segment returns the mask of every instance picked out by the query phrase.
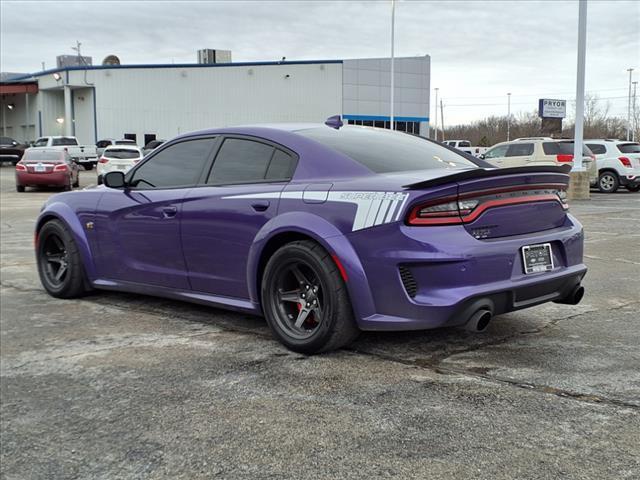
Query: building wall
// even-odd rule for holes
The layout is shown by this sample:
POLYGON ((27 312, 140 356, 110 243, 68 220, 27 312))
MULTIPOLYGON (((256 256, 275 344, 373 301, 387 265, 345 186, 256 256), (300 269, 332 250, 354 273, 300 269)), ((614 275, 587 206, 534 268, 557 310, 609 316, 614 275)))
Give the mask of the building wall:
POLYGON ((37 136, 37 94, 11 94, 0 96, 0 135, 10 137, 20 142, 32 140, 37 136), (11 109, 7 108, 10 104, 14 107, 11 109))
MULTIPOLYGON (((141 68, 92 70, 87 72, 87 83, 94 84, 96 98, 97 134, 99 138, 122 138, 124 134, 135 134, 138 144, 144 143, 144 134, 156 134, 158 138, 171 138, 181 133, 208 128, 268 122, 320 122, 332 115, 341 113, 342 71, 340 63, 310 64, 184 68, 141 68)), ((74 102, 76 134, 82 143, 94 143, 94 132, 79 125, 93 115, 93 99, 84 93, 84 103, 78 100, 78 90, 74 90, 74 102)), ((84 81, 84 72, 72 71, 68 80, 74 89, 83 87, 82 92, 88 90, 84 81)))

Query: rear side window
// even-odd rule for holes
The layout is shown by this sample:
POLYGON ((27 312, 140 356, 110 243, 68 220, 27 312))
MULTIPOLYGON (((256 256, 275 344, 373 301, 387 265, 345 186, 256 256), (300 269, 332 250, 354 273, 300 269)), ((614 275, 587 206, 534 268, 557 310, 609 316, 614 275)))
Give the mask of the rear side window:
POLYGON ((145 189, 150 188, 168 188, 193 185, 197 183, 208 160, 215 142, 215 138, 188 140, 167 147, 151 157, 133 172, 130 182, 132 186, 145 189))
POLYGON ((618 150, 622 153, 640 153, 640 144, 636 143, 626 143, 622 144, 618 144, 617 146, 618 150))
POLYGON ((321 127, 297 131, 296 133, 314 140, 351 158, 376 173, 383 173, 442 168, 477 168, 477 165, 451 150, 418 136, 383 130, 368 129, 360 127, 344 127, 338 130, 327 127, 321 127))
POLYGON ((229 138, 224 141, 217 155, 207 182, 211 184, 247 183, 260 182, 266 180, 282 180, 290 177, 293 160, 290 155, 270 145, 256 141, 244 139, 229 138))
MULTIPOLYGON (((563 141, 561 142, 543 142, 543 150, 546 155, 559 155, 557 154, 572 155, 574 152, 574 141, 563 141)), ((592 153, 588 146, 583 145, 583 155, 588 156, 592 153)))
POLYGON ((598 144, 586 144, 586 145, 592 152, 592 153, 597 155, 606 153, 606 148, 604 145, 598 144))
POLYGON ((131 159, 138 158, 141 156, 139 152, 133 150, 127 149, 109 149, 104 152, 103 156, 107 158, 118 159, 131 159))
POLYGON ((515 143, 510 145, 509 146, 506 153, 506 157, 523 156, 532 155, 534 151, 534 145, 531 143, 515 143))
POLYGON ((74 146, 78 145, 77 140, 74 138, 66 137, 62 137, 60 138, 56 138, 52 139, 52 146, 74 146))

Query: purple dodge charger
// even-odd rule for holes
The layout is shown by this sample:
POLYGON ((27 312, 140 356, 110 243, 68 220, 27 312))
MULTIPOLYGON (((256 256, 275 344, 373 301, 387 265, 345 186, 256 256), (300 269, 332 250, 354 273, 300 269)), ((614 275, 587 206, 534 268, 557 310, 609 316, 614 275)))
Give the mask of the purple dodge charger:
POLYGON ((414 330, 463 325, 473 330, 484 330, 492 316, 550 301, 576 305, 584 295, 583 228, 567 211, 568 167, 544 166, 500 169, 422 137, 372 128, 328 124, 298 124, 216 129, 186 134, 164 144, 125 174, 116 171, 105 174, 103 186, 55 195, 47 201, 37 221, 35 239, 38 269, 43 286, 53 296, 72 299, 96 288, 172 298, 264 315, 275 337, 290 349, 306 353, 334 350, 351 342, 361 330, 414 330))

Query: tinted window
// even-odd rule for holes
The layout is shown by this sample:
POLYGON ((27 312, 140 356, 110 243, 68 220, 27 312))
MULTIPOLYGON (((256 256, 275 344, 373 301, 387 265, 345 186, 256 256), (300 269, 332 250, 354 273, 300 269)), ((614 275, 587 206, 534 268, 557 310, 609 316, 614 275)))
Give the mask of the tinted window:
POLYGON ((101 140, 96 143, 96 147, 99 148, 104 148, 112 144, 110 140, 101 140))
MULTIPOLYGON (((543 142, 543 150, 546 155, 553 155, 562 154, 566 155, 574 153, 574 141, 564 141, 562 142, 543 142)), ((583 155, 590 156, 592 152, 587 146, 583 144, 583 155)))
POLYGON ((132 173, 131 185, 143 188, 159 188, 185 186, 196 184, 208 159, 215 140, 214 138, 185 141, 168 147, 151 157, 132 173))
POLYGON ((520 156, 525 156, 533 154, 534 149, 534 145, 531 143, 516 143, 509 145, 506 155, 507 157, 520 156))
POLYGON ((376 173, 395 172, 439 168, 469 168, 477 166, 462 156, 424 138, 402 133, 354 127, 344 127, 338 130, 325 127, 321 127, 295 132, 301 135, 312 139, 348 156, 376 173))
POLYGON ((48 160, 62 160, 62 152, 57 151, 45 150, 26 150, 23 157, 23 160, 37 161, 48 160))
POLYGON ((507 150, 509 146, 507 145, 502 145, 491 149, 486 152, 485 157, 487 159, 503 157, 506 155, 507 150))
POLYGON ((141 156, 139 152, 129 149, 107 149, 102 155, 107 158, 118 159, 129 159, 138 158, 141 156))
POLYGON ((265 179, 272 180, 290 179, 291 177, 295 163, 294 159, 290 155, 283 151, 276 149, 267 170, 265 179))
POLYGON ((593 153, 597 155, 606 153, 606 148, 604 145, 596 144, 586 144, 586 145, 592 152, 593 153))
POLYGON ((626 143, 624 144, 618 144, 617 147, 621 153, 640 153, 640 144, 636 143, 626 143))
POLYGON ((42 139, 38 139, 34 144, 35 147, 38 147, 47 146, 48 140, 47 138, 40 138, 42 139))
POLYGON ((78 145, 77 140, 74 138, 66 137, 62 137, 60 138, 56 138, 52 139, 52 146, 74 146, 78 145))
POLYGON ((255 141, 231 138, 225 140, 217 155, 211 172, 208 179, 207 183, 213 184, 236 183, 248 183, 264 180, 270 162, 275 149, 269 145, 255 141))
POLYGON ((466 141, 461 141, 463 142, 459 142, 458 146, 459 148, 462 147, 466 148, 471 147, 471 146, 470 142, 466 141))

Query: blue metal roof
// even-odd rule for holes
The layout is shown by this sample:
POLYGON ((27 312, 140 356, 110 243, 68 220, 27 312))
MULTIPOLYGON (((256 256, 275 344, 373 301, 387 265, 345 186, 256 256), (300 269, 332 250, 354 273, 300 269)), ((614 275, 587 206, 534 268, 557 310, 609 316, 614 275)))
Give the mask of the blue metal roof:
POLYGON ((17 77, 12 77, 10 80, 6 80, 2 83, 10 83, 18 81, 25 80, 58 72, 82 71, 87 70, 124 69, 145 69, 168 68, 217 68, 232 67, 255 66, 301 65, 308 64, 342 64, 344 60, 300 60, 298 61, 243 62, 208 64, 186 63, 178 64, 139 64, 117 65, 76 66, 61 68, 50 69, 17 77))

